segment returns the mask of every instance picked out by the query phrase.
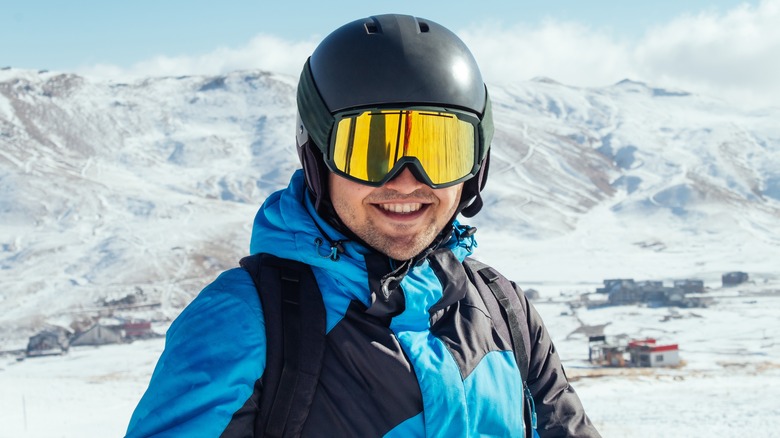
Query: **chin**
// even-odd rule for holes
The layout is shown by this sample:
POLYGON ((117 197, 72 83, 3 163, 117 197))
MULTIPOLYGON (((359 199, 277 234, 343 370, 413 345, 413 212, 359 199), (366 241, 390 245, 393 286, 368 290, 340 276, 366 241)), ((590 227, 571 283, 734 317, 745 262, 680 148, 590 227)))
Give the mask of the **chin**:
POLYGON ((395 260, 401 261, 405 261, 410 259, 414 257, 417 253, 412 254, 404 253, 386 253, 387 256, 395 260))
POLYGON ((419 245, 406 244, 392 248, 388 248, 383 252, 390 257, 396 260, 407 260, 412 258, 424 250, 428 245, 423 245, 418 248, 419 245))

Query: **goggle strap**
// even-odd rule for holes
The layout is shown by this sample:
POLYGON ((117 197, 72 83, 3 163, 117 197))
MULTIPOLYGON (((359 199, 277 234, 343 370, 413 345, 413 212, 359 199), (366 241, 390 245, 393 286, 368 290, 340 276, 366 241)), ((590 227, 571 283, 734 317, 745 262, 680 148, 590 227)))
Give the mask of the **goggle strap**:
POLYGON ((299 80, 297 96, 297 105, 300 111, 299 115, 310 136, 318 148, 326 155, 332 128, 334 124, 334 118, 323 100, 317 88, 311 71, 309 58, 306 62, 299 80))
POLYGON ((491 99, 489 97, 487 87, 485 87, 486 101, 484 112, 479 124, 478 123, 479 137, 479 145, 480 151, 479 162, 481 163, 485 159, 494 134, 494 127, 493 123, 491 99))

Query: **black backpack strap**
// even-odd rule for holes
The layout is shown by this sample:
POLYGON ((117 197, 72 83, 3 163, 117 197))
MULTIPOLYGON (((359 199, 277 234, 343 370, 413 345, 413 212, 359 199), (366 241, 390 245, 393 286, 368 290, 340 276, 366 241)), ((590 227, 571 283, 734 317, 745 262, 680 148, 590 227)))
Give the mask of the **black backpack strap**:
POLYGON ((512 345, 514 356, 520 370, 524 393, 523 396, 525 405, 524 416, 527 427, 525 431, 526 437, 538 437, 536 413, 533 396, 527 384, 529 369, 529 362, 528 351, 530 347, 530 336, 528 326, 521 316, 526 315, 526 311, 516 290, 508 280, 493 268, 474 259, 466 258, 463 263, 469 276, 479 292, 498 331, 509 335, 512 345))
POLYGON ((300 436, 309 411, 319 379, 325 348, 326 316, 321 294, 310 267, 305 264, 264 254, 257 254, 242 259, 240 265, 249 272, 255 284, 262 304, 266 331, 266 366, 262 379, 263 389, 260 398, 260 407, 255 426, 255 436, 281 437, 300 436))
POLYGON ((530 342, 528 328, 520 316, 525 314, 519 297, 511 283, 493 268, 471 258, 466 258, 464 264, 468 273, 487 306, 496 326, 500 331, 505 324, 513 347, 513 352, 520 371, 524 386, 528 377, 529 365, 526 342, 530 342), (500 305, 500 314, 495 314, 496 310, 495 301, 500 305), (490 291, 489 296, 484 286, 490 291))

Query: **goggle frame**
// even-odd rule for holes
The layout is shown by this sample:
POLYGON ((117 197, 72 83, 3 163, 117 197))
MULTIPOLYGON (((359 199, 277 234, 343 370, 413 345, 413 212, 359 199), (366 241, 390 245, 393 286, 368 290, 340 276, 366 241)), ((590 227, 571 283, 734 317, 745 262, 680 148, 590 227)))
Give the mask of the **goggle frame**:
POLYGON ((333 114, 333 123, 328 144, 323 156, 326 165, 330 171, 346 179, 365 185, 373 187, 381 187, 402 172, 404 168, 408 168, 418 180, 435 189, 450 187, 469 180, 478 174, 485 154, 483 150, 485 146, 481 128, 481 120, 476 114, 467 111, 437 106, 373 106, 375 107, 353 108, 333 114), (339 169, 335 159, 335 149, 338 127, 340 122, 345 119, 354 118, 365 113, 380 113, 388 111, 416 111, 428 113, 444 113, 452 115, 472 125, 474 134, 473 147, 473 161, 470 171, 465 175, 455 180, 437 184, 432 181, 419 159, 413 156, 404 156, 399 159, 380 181, 368 181, 351 175, 339 169))

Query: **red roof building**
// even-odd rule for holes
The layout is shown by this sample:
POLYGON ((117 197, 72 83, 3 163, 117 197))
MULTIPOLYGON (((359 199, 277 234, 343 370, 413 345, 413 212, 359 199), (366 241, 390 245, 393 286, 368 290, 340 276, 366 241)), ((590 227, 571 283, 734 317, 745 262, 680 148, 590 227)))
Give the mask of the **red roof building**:
POLYGON ((632 340, 628 345, 627 349, 630 355, 630 361, 633 366, 646 367, 676 366, 680 364, 679 349, 678 344, 659 345, 655 339, 649 338, 641 340, 632 340))
POLYGON ((151 322, 147 321, 133 321, 131 322, 125 322, 122 327, 125 333, 125 338, 141 338, 150 337, 154 335, 151 326, 151 322))

